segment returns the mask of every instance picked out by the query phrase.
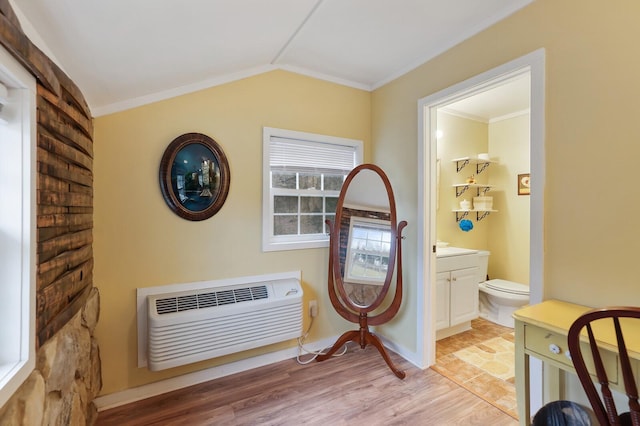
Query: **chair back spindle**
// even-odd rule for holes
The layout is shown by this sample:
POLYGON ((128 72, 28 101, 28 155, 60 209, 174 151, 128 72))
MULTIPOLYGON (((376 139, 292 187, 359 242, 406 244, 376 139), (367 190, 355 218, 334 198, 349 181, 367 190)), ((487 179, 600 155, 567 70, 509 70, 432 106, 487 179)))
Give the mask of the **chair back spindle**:
MULTIPOLYGON (((568 346, 575 369, 599 423, 603 425, 625 425, 640 426, 640 405, 638 401, 638 392, 631 363, 621 325, 620 318, 627 318, 640 319, 640 307, 615 307, 592 310, 579 317, 570 327, 568 335, 568 346), (615 332, 621 374, 628 401, 628 412, 619 414, 609 385, 609 381, 594 332, 593 322, 605 318, 612 318, 615 332), (600 387, 600 395, 587 368, 580 343, 582 330, 586 328, 588 344, 594 364, 596 377, 600 387)), ((640 321, 637 322, 636 327, 640 327, 640 321)))

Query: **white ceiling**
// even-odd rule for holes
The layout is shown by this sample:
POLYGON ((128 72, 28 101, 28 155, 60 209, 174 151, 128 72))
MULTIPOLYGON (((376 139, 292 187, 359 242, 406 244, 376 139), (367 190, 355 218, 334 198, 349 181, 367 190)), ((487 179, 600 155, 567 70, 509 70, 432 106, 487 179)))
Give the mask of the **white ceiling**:
POLYGON ((531 79, 529 73, 524 73, 517 76, 490 87, 486 90, 482 92, 447 105, 442 108, 443 111, 458 115, 475 120, 487 123, 509 117, 529 111, 530 107, 531 79))
POLYGON ((179 0, 11 0, 27 34, 34 30, 33 42, 45 41, 44 51, 52 55, 80 88, 96 116, 211 86, 273 69, 286 69, 370 91, 388 82, 523 7, 534 0, 179 0))

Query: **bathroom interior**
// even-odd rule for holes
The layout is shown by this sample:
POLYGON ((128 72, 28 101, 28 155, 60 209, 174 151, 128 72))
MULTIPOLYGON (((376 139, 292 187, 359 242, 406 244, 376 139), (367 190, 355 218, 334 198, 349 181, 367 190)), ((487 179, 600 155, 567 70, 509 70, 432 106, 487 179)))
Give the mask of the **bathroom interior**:
POLYGON ((437 112, 437 143, 436 246, 436 368, 465 387, 485 396, 505 411, 515 413, 515 392, 513 388, 513 321, 511 314, 519 307, 527 305, 529 298, 530 199, 528 195, 530 164, 530 114, 529 109, 530 77, 525 73, 483 92, 439 108, 437 112), (476 366, 483 362, 495 370, 486 374, 462 361, 469 361, 476 366), (491 358, 490 362, 469 360, 464 357, 491 358))

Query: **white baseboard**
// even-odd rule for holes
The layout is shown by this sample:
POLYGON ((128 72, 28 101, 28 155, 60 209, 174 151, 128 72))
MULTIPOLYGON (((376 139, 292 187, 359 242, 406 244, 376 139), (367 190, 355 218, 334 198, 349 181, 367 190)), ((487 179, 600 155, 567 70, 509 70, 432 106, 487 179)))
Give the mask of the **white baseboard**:
POLYGON ((417 361, 419 358, 417 353, 409 350, 406 347, 399 345, 380 334, 376 333, 376 334, 381 340, 384 346, 388 348, 399 355, 403 358, 408 361, 415 366, 419 368, 423 369, 417 361))
MULTIPOLYGON (((97 397, 94 401, 98 411, 102 411, 190 386, 270 364, 295 358, 298 354, 298 346, 283 350, 269 353, 187 374, 101 396, 97 397)), ((310 351, 319 351, 329 347, 337 340, 338 335, 315 342, 305 344, 305 348, 310 351)), ((307 359, 310 355, 305 356, 303 351, 302 359, 307 359)))

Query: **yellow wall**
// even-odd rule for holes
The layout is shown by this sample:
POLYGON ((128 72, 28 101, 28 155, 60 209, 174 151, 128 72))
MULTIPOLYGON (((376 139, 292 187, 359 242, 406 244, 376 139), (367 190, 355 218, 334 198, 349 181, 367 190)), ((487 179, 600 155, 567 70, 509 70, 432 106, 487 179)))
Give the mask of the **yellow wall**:
POLYGON ((486 194, 494 197, 494 208, 498 211, 485 221, 488 231, 487 248, 490 252, 488 273, 490 278, 499 278, 529 285, 530 225, 530 196, 517 194, 517 176, 521 174, 530 172, 529 113, 519 116, 490 123, 488 127, 489 135, 489 154, 499 162, 491 165, 488 170, 490 184, 495 185, 495 189, 486 194))
POLYGON ((460 200, 466 200, 472 203, 477 191, 471 189, 456 198, 456 191, 453 185, 465 183, 466 179, 473 175, 478 183, 489 184, 488 176, 491 170, 487 170, 480 174, 476 174, 475 166, 469 165, 457 172, 456 164, 453 159, 471 156, 475 156, 479 153, 488 152, 488 127, 486 123, 464 118, 439 111, 437 115, 437 128, 442 131, 442 137, 438 138, 437 145, 437 157, 440 161, 439 204, 436 221, 436 235, 439 240, 449 242, 451 246, 487 250, 488 226, 488 220, 484 220, 478 223, 474 217, 469 217, 475 227, 466 233, 460 229, 453 209, 460 209, 460 200))
MULTIPOLYGON (((416 217, 417 207, 418 125, 417 100, 541 48, 546 49, 545 149, 546 177, 544 223, 544 296, 592 306, 615 304, 640 304, 639 282, 635 266, 640 248, 640 239, 635 217, 640 204, 636 192, 637 170, 635 163, 640 154, 640 130, 637 105, 640 94, 640 56, 636 54, 640 31, 637 20, 640 15, 640 1, 626 0, 606 3, 598 0, 537 0, 525 8, 374 92, 372 100, 372 132, 374 153, 394 151, 400 153, 397 157, 385 156, 379 160, 394 182, 395 188, 407 188, 397 197, 400 214, 410 222, 404 246, 405 282, 408 286, 404 312, 414 313, 418 302, 415 297, 417 261, 416 217)), ((406 348, 415 346, 416 315, 403 315, 388 329, 406 348)))
MULTIPOLYGON (((104 388, 103 395, 268 351, 261 349, 155 373, 137 368, 136 341, 136 288, 301 270, 306 301, 317 298, 319 305, 319 318, 310 337, 311 341, 339 334, 353 326, 341 320, 333 310, 327 296, 327 248, 265 253, 261 252, 262 172, 262 127, 267 126, 364 140, 365 160, 370 156, 370 93, 282 71, 275 71, 225 85, 95 119, 95 207, 94 224, 95 283, 101 293, 101 316, 96 333, 100 345, 104 388), (164 150, 175 137, 188 132, 199 132, 209 135, 221 145, 229 160, 231 172, 230 192, 225 204, 215 216, 203 222, 188 222, 171 212, 162 198, 158 182, 158 167, 164 150)), ((267 348, 271 350, 294 346, 294 341, 267 348)))

